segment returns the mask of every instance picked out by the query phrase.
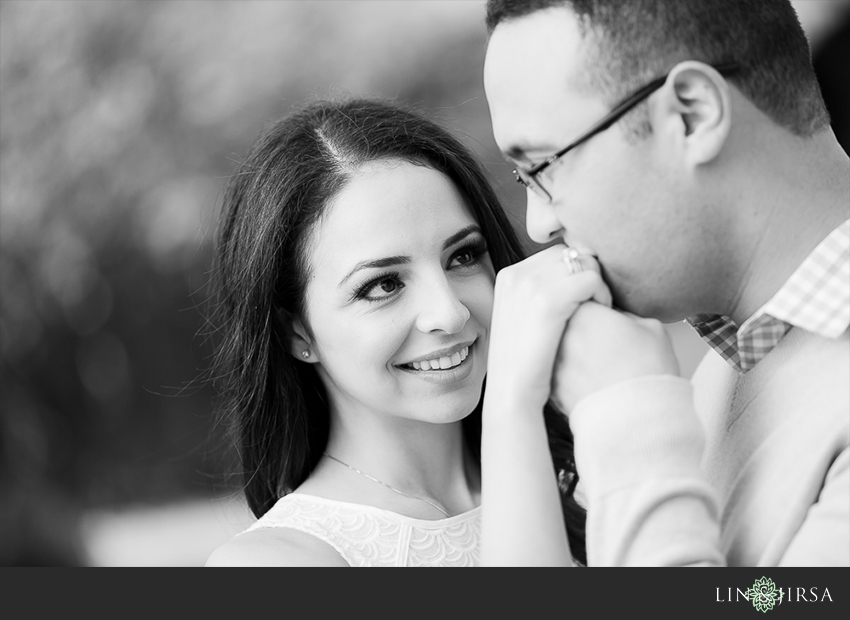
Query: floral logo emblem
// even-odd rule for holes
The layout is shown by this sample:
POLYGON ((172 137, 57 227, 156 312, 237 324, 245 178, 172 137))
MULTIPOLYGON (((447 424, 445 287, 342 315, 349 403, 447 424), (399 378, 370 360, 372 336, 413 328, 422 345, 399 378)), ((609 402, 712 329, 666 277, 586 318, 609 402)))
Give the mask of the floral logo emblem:
POLYGON ((781 589, 777 590, 776 586, 772 580, 763 576, 761 579, 756 580, 752 587, 748 591, 748 595, 754 607, 759 611, 765 613, 781 601, 784 593, 781 589))

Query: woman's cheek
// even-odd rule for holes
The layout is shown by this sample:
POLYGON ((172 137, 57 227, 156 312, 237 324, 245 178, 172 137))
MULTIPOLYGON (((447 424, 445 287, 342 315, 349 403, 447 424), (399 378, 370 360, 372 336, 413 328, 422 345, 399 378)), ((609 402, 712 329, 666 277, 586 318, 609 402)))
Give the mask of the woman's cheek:
POLYGON ((473 298, 470 302, 476 309, 469 308, 471 313, 487 331, 489 329, 492 316, 494 301, 494 293, 495 279, 485 272, 479 281, 473 298))

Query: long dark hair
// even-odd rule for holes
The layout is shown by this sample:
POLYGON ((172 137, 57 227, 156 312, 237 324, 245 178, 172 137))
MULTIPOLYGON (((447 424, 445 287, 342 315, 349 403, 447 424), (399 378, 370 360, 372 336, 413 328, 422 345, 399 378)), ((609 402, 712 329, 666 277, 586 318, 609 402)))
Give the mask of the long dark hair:
MULTIPOLYGON (((303 317, 307 270, 304 243, 329 202, 362 164, 381 159, 399 159, 431 168, 446 175, 457 186, 482 230, 496 271, 523 258, 522 245, 476 159, 462 143, 433 121, 391 102, 356 99, 343 101, 317 101, 277 121, 258 139, 227 185, 219 224, 212 278, 213 293, 210 319, 219 338, 211 375, 220 397, 220 411, 238 447, 245 495, 252 512, 259 518, 281 497, 299 486, 316 466, 328 441, 330 417, 325 389, 312 364, 299 363, 290 354, 286 321, 303 317)), ((572 498, 576 482, 572 435, 564 416, 547 406, 545 415, 556 474, 572 482, 563 486, 562 503, 572 551, 576 559, 586 564, 584 537, 585 512, 572 498)), ((472 453, 480 460, 481 402, 462 422, 465 440, 472 453)))

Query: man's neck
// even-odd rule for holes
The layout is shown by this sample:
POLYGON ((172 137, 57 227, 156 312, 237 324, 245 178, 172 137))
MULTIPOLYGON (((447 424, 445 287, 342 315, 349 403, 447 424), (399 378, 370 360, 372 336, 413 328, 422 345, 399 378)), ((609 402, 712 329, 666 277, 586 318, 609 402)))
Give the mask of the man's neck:
POLYGON ((728 315, 740 326, 774 295, 806 258, 829 233, 850 216, 850 160, 835 140, 831 130, 807 139, 783 137, 781 148, 773 149, 770 156, 762 159, 763 165, 753 167, 754 182, 749 184, 749 191, 744 192, 744 200, 738 205, 741 234, 737 241, 738 286, 732 298, 728 300, 728 315))

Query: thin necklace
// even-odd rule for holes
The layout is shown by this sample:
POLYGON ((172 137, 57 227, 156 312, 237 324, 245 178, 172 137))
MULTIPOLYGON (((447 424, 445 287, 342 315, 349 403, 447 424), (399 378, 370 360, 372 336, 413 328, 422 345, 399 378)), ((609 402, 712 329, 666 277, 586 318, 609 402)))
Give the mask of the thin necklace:
POLYGON ((450 516, 445 510, 435 503, 425 498, 415 496, 408 494, 393 487, 372 476, 361 471, 351 466, 326 452, 323 452, 324 455, 333 460, 341 464, 355 472, 369 479, 386 487, 397 494, 424 502, 430 505, 447 517, 450 516))

